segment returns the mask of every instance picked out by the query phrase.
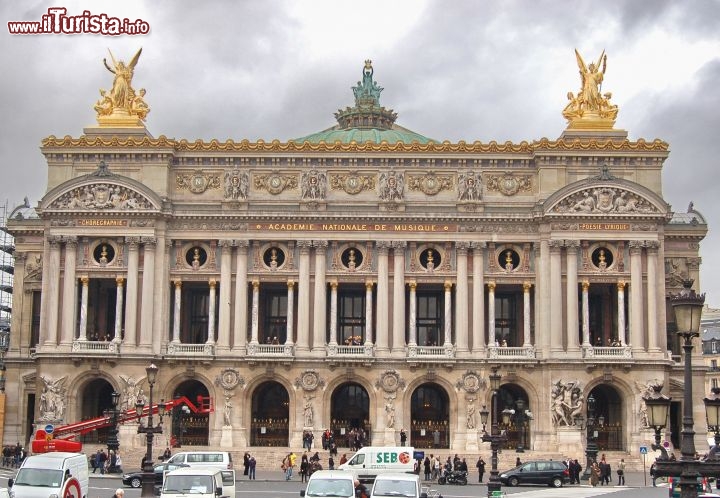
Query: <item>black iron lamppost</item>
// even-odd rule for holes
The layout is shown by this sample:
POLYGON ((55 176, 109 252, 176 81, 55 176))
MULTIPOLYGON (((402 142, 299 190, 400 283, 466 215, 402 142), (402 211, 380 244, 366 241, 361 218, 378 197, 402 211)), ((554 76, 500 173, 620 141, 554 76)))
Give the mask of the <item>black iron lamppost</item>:
MULTIPOLYGON (((692 288, 693 280, 686 280, 683 284, 684 288, 679 294, 671 298, 671 303, 674 309, 678 334, 683 340, 684 359, 683 428, 681 432, 681 458, 676 461, 667 459, 667 453, 663 452, 656 462, 656 476, 680 476, 681 498, 697 498, 697 477, 702 476, 714 476, 720 474, 720 460, 715 459, 704 461, 700 461, 696 459, 694 422, 692 412, 693 408, 692 395, 693 390, 692 369, 692 353, 693 347, 692 340, 699 336, 700 321, 705 298, 704 294, 698 295, 692 288)), ((650 425, 659 425, 659 421, 649 419, 650 425)), ((714 401, 708 400, 712 411, 714 401)), ((652 411, 648 408, 648 414, 652 417, 652 411)), ((669 405, 669 398, 664 402, 669 405)), ((708 410, 708 402, 706 402, 706 410, 708 410)), ((711 422, 709 414, 707 422, 711 422)), ((656 429, 656 444, 658 439, 656 429)), ((648 403, 649 398, 644 401, 648 403)))
MULTIPOLYGON (((162 433, 162 419, 165 409, 165 403, 158 405, 159 422, 157 426, 153 426, 153 388, 157 377, 158 367, 151 363, 146 369, 147 380, 149 385, 149 392, 147 424, 144 428, 141 424, 138 428, 138 433, 145 433, 147 445, 143 468, 142 487, 141 498, 155 498, 154 485, 154 477, 152 455, 153 440, 156 433, 162 433)), ((143 400, 139 400, 136 404, 136 412, 139 418, 142 417, 145 405, 143 400)))
POLYGON ((709 458, 716 458, 716 454, 720 451, 720 387, 716 386, 711 389, 712 397, 708 397, 703 400, 705 405, 707 425, 708 425, 708 430, 714 432, 714 445, 709 454, 709 458))
POLYGON ((524 452, 526 444, 525 438, 526 436, 526 426, 533 417, 533 415, 531 411, 525 408, 525 401, 520 397, 516 402, 517 411, 511 410, 514 414, 516 423, 519 429, 520 436, 518 444, 515 451, 518 453, 524 452))
POLYGON ((177 447, 181 447, 184 442, 184 435, 186 432, 186 428, 187 420, 191 411, 187 405, 183 405, 177 407, 178 419, 178 428, 177 447))
MULTIPOLYGON (((587 400, 587 425, 585 426, 586 432, 586 450, 585 448, 586 464, 585 469, 581 477, 582 480, 589 480, 591 475, 591 469, 593 464, 596 460, 599 449, 596 440, 596 436, 595 427, 596 421, 595 417, 596 403, 594 396, 590 394, 587 400)), ((585 420, 582 416, 577 419, 581 426, 581 430, 583 429, 582 425, 585 420)))
POLYGON ((501 443, 507 439, 505 434, 500 434, 498 429, 497 412, 497 403, 498 391, 500 387, 501 376, 498 372, 498 368, 493 368, 492 372, 489 376, 490 385, 492 392, 492 418, 489 435, 486 431, 489 413, 485 406, 480 412, 481 422, 483 426, 482 442, 491 442, 491 449, 492 453, 491 460, 491 470, 488 485, 488 497, 497 496, 501 489, 501 484, 498 477, 498 452, 501 443))
POLYGON ((662 456, 659 459, 664 460, 669 459, 666 449, 661 443, 661 432, 666 427, 671 400, 671 398, 661 393, 663 385, 661 384, 652 385, 653 393, 649 396, 642 398, 646 405, 648 426, 654 430, 654 436, 655 440, 651 447, 653 451, 660 451, 662 456))
MULTIPOLYGON (((119 431, 118 426, 118 418, 119 412, 117 408, 121 394, 113 390, 111 397, 112 410, 105 410, 105 416, 111 417, 111 423, 112 425, 108 433, 107 443, 108 455, 108 459, 113 453, 117 459, 117 455, 119 448, 119 444, 118 435, 119 431)), ((115 473, 119 471, 117 465, 111 465, 108 469, 108 473, 115 473)))

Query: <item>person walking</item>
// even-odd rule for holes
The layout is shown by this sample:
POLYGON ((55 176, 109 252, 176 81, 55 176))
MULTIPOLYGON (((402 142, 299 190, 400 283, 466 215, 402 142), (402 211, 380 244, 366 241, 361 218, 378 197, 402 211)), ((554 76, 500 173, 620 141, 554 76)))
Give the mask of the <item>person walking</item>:
POLYGON ((97 451, 91 458, 92 473, 94 474, 96 471, 98 466, 98 462, 100 451, 101 450, 97 450, 97 451))
POLYGON ((405 447, 407 439, 407 434, 404 428, 401 428, 400 433, 400 445, 405 447))
POLYGON ((249 461, 249 465, 248 470, 249 470, 248 477, 251 481, 256 479, 256 460, 254 456, 250 455, 249 461))
POLYGON ((649 471, 652 481, 652 483, 653 487, 657 487, 656 480, 657 479, 656 472, 657 467, 656 464, 657 458, 652 464, 649 471))
POLYGON ((621 458, 620 462, 619 462, 617 471, 618 477, 618 486, 624 486, 625 484, 625 475, 624 477, 625 465, 624 458, 621 458))
POLYGON ((424 480, 428 481, 430 480, 431 472, 431 462, 430 457, 426 455, 424 461, 423 460, 424 476, 424 480))
POLYGON ((248 476, 249 476, 249 467, 250 453, 246 452, 243 457, 243 464, 244 470, 243 475, 248 476))
POLYGON ((108 458, 104 450, 101 450, 99 455, 97 455, 97 465, 100 470, 101 475, 105 475, 105 471, 106 463, 108 458))
POLYGON ((301 477, 301 482, 306 482, 308 479, 309 464, 307 456, 308 455, 304 453, 301 458, 301 461, 299 469, 299 473, 301 477))
POLYGON ((591 468, 590 480, 590 484, 594 487, 596 487, 599 481, 600 477, 600 468, 597 462, 593 462, 591 468))
POLYGON ((482 457, 480 456, 476 464, 476 468, 478 469, 479 481, 477 482, 482 483, 483 483, 483 477, 485 472, 485 468, 486 464, 482 457))
POLYGON ((296 464, 296 456, 292 450, 288 456, 288 465, 287 480, 291 480, 293 476, 293 471, 296 464))

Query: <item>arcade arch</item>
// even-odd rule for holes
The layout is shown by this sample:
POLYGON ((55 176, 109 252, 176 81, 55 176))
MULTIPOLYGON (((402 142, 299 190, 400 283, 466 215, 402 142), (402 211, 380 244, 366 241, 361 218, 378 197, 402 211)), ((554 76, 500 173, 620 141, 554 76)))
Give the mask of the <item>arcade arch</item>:
MULTIPOLYGON (((209 413, 200 413, 184 410, 182 406, 176 406, 173 410, 172 416, 171 445, 176 448, 184 446, 204 446, 208 445, 209 433, 209 413)), ((202 382, 192 379, 181 382, 174 390, 173 393, 173 398, 185 396, 197 406, 202 406, 202 399, 207 399, 209 392, 207 388, 202 382)))
POLYGON ((289 395, 287 389, 280 383, 273 381, 266 381, 257 386, 252 395, 251 414, 252 419, 250 445, 255 446, 289 447, 289 395))
POLYGON ((622 398, 615 387, 604 384, 600 384, 591 389, 588 395, 586 419, 588 433, 595 436, 599 451, 625 451, 624 434, 624 423, 622 398))
POLYGON ((355 447, 358 442, 366 445, 370 441, 371 425, 369 421, 370 405, 368 391, 361 385, 354 382, 348 382, 338 386, 333 392, 331 399, 331 428, 336 444, 342 446, 355 447))
POLYGON ((530 405, 528 393, 519 385, 510 383, 502 385, 498 390, 497 419, 500 427, 506 431, 507 439, 503 444, 504 448, 522 451, 526 448, 531 448, 530 420, 526 413, 532 410, 530 405), (508 423, 504 422, 503 412, 507 410, 508 417, 508 423))
POLYGON ((450 423, 449 419, 450 405, 448 393, 439 385, 435 383, 423 383, 413 391, 411 399, 411 428, 410 441, 413 446, 419 448, 450 448, 450 423))
MULTIPOLYGON (((81 388, 81 394, 79 397, 79 408, 80 420, 85 420, 103 416, 105 411, 113 409, 112 402, 112 394, 115 389, 109 381, 103 378, 94 378, 81 388)), ((106 444, 112 427, 104 427, 79 436, 82 443, 89 443, 106 444)))

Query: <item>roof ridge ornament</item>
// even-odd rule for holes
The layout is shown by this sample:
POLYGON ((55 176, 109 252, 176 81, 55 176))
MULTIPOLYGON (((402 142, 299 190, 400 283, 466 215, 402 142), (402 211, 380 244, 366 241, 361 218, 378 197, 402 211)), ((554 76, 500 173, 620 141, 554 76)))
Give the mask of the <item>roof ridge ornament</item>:
POLYGON ((366 59, 364 65, 362 75, 362 80, 352 87, 355 99, 355 106, 339 110, 335 115, 341 129, 348 129, 353 128, 364 129, 391 130, 398 115, 391 109, 380 106, 380 94, 384 89, 373 80, 374 71, 371 59, 366 59))
POLYGON ((385 89, 378 85, 376 81, 373 81, 373 76, 374 72, 371 59, 366 59, 362 74, 362 81, 358 81, 357 86, 352 87, 355 98, 355 105, 360 108, 375 107, 380 107, 380 93, 385 89))
POLYGON ((112 86, 110 90, 100 89, 100 98, 95 105, 94 108, 97 113, 97 120, 100 127, 117 127, 121 128, 130 127, 144 127, 143 122, 151 110, 144 99, 146 91, 142 88, 136 92, 132 85, 132 81, 134 74, 134 69, 138 62, 142 51, 141 47, 127 64, 123 61, 115 59, 112 53, 108 48, 112 65, 109 65, 107 59, 103 59, 103 63, 106 69, 114 75, 112 86))
POLYGON ((602 129, 609 130, 613 129, 618 111, 618 106, 610 103, 611 92, 602 93, 602 85, 607 65, 607 56, 603 50, 597 61, 586 65, 579 52, 575 49, 576 58, 581 79, 581 88, 576 96, 570 91, 567 95, 569 102, 562 112, 563 116, 568 120, 568 129, 588 129, 595 130, 602 129))

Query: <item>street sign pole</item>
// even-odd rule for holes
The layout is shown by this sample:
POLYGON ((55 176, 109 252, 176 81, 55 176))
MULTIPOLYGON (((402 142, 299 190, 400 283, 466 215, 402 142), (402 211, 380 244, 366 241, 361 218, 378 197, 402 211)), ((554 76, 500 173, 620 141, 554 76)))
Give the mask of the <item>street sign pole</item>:
POLYGON ((646 467, 647 447, 645 446, 640 446, 640 453, 642 457, 643 467, 644 486, 647 486, 647 476, 646 467))

